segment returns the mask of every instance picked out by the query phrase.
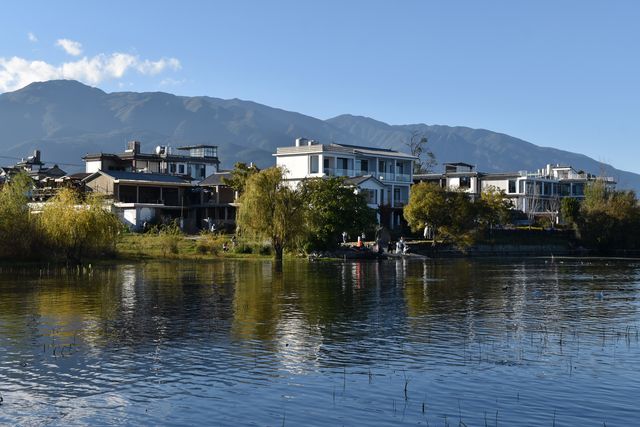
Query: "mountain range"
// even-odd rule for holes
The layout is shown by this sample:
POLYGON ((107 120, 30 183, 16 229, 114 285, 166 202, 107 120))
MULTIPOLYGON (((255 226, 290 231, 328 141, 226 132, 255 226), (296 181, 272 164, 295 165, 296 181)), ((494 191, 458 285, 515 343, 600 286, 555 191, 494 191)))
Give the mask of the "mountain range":
POLYGON ((336 142, 408 151, 405 144, 414 132, 428 137, 428 147, 435 155, 438 162, 463 162, 475 165, 479 171, 492 172, 534 171, 548 164, 567 164, 595 174, 604 173, 617 179, 619 188, 640 190, 640 174, 619 170, 581 154, 536 145, 508 135, 487 130, 456 126, 418 124, 392 125, 369 118, 346 114, 325 120, 248 101, 236 99, 225 100, 206 96, 186 97, 160 92, 118 92, 110 93, 70 80, 56 80, 45 82, 33 83, 19 90, 0 94, 0 160, 4 166, 15 163, 15 159, 27 156, 35 149, 41 149, 43 160, 50 165, 57 163, 67 171, 78 171, 83 169, 81 155, 98 152, 118 153, 124 151, 127 140, 141 140, 143 151, 151 152, 157 145, 177 146, 200 143, 217 145, 222 167, 231 168, 236 161, 253 162, 262 167, 273 165, 276 147, 293 145, 296 137, 305 137, 325 143, 336 142))

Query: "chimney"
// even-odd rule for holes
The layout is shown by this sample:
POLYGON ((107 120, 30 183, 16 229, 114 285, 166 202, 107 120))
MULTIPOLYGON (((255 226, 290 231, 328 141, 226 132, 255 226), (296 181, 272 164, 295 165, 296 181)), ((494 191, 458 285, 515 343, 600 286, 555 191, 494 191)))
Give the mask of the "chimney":
POLYGON ((126 148, 125 152, 130 152, 135 154, 139 154, 140 152, 140 143, 141 142, 133 140, 135 141, 129 141, 127 145, 127 150, 126 148))
POLYGON ((41 153, 40 150, 35 149, 33 154, 34 162, 35 163, 40 163, 40 157, 41 153))

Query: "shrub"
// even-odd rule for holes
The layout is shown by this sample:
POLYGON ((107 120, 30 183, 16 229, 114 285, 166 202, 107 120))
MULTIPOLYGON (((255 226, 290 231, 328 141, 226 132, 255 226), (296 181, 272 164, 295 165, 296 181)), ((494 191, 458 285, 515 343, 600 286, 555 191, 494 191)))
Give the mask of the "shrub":
POLYGON ((234 253, 241 254, 251 254, 253 251, 252 247, 246 244, 242 243, 241 244, 237 244, 235 248, 233 250, 234 253))
POLYGON ((165 257, 168 253, 175 254, 179 254, 179 248, 178 243, 182 235, 182 233, 178 225, 177 221, 173 221, 170 223, 165 225, 161 225, 158 232, 161 243, 161 248, 165 257))
POLYGON ((83 258, 115 253, 115 246, 117 237, 123 226, 116 215, 105 209, 102 198, 91 195, 83 202, 75 191, 70 189, 63 189, 48 202, 39 217, 38 227, 45 242, 46 249, 53 254, 63 255, 68 261, 81 262, 83 258))

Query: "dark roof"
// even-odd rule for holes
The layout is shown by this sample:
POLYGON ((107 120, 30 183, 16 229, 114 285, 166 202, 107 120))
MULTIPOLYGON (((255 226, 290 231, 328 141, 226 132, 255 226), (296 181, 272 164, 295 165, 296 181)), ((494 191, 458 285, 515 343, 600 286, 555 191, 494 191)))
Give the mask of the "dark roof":
POLYGON ((445 175, 442 173, 428 173, 426 174, 414 174, 413 177, 414 180, 427 179, 438 179, 445 178, 445 175))
POLYGON ((86 177, 85 180, 89 180, 93 176, 97 174, 103 174, 111 177, 115 180, 132 181, 178 184, 190 184, 190 181, 180 176, 156 173, 143 173, 123 171, 99 171, 86 177))
POLYGON ((351 185, 357 186, 370 179, 374 179, 373 180, 378 182, 381 186, 384 186, 384 184, 372 175, 362 175, 364 176, 359 176, 347 178, 344 182, 351 185))
POLYGON ((54 165, 53 167, 49 168, 42 168, 38 170, 32 171, 29 174, 33 176, 56 177, 60 177, 66 175, 66 172, 58 167, 58 165, 54 165))
POLYGON ((200 182, 199 186, 208 186, 225 185, 223 178, 231 178, 231 172, 219 172, 210 175, 200 182))
POLYGON ((15 167, 10 167, 4 166, 6 167, 0 167, 1 172, 2 171, 5 171, 5 173, 17 173, 17 172, 22 169, 15 167))
POLYGON ((367 150, 384 151, 394 153, 398 151, 392 149, 375 147, 357 145, 338 143, 332 143, 332 145, 336 145, 344 147, 352 148, 357 149, 363 149, 367 150))
POLYGON ((517 177, 521 176, 519 172, 491 172, 489 173, 484 173, 483 176, 490 179, 493 178, 502 178, 517 177))
POLYGON ((67 178, 81 180, 91 175, 91 173, 88 173, 82 172, 80 173, 76 173, 67 175, 63 178, 67 178))
POLYGON ((218 146, 214 145, 201 144, 197 144, 195 145, 191 145, 179 147, 176 148, 179 150, 188 150, 198 148, 218 148, 218 146))
POLYGON ((461 162, 447 162, 442 164, 445 164, 443 165, 460 166, 466 166, 474 168, 476 166, 467 163, 461 162))

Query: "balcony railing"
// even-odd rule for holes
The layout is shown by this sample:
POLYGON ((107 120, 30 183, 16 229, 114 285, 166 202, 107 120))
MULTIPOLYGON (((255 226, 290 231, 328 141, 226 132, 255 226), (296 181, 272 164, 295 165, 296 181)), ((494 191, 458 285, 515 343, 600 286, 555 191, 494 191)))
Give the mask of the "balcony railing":
POLYGON ((408 183, 411 182, 411 177, 409 174, 387 173, 377 173, 374 171, 369 171, 349 169, 333 168, 323 168, 324 174, 328 176, 339 176, 350 177, 364 175, 371 175, 376 177, 382 181, 404 182, 408 183))
POLYGON ((350 177, 355 176, 354 170, 352 169, 329 168, 328 168, 324 168, 324 174, 330 176, 339 176, 350 177))
POLYGON ((385 173, 379 173, 375 175, 381 180, 384 181, 406 182, 410 182, 411 180, 410 175, 408 174, 385 173))

